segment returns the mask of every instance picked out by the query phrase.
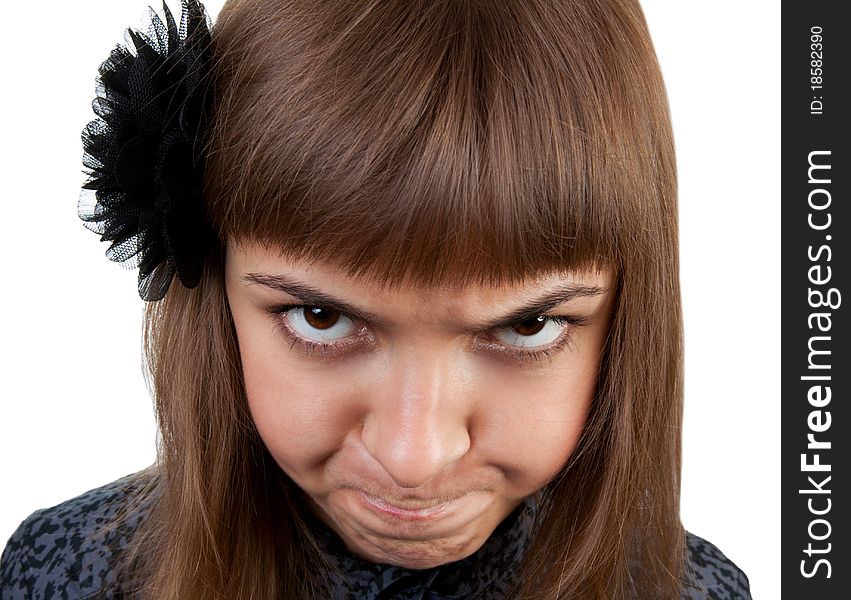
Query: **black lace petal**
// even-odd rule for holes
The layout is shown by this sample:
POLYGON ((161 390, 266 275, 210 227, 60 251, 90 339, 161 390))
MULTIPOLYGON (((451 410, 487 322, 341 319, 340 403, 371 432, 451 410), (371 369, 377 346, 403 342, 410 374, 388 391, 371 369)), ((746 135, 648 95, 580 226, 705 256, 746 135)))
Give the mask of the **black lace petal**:
POLYGON ((128 29, 128 44, 117 46, 99 68, 98 90, 92 106, 98 118, 90 122, 82 133, 84 151, 83 164, 88 177, 78 201, 78 213, 87 228, 101 235, 101 241, 111 241, 106 257, 128 268, 139 268, 139 295, 146 302, 163 298, 176 274, 184 287, 195 287, 200 280, 204 253, 211 233, 203 217, 202 182, 206 100, 212 54, 210 21, 202 4, 196 0, 183 0, 179 28, 164 1, 163 6, 165 24, 152 9, 148 34, 128 29))

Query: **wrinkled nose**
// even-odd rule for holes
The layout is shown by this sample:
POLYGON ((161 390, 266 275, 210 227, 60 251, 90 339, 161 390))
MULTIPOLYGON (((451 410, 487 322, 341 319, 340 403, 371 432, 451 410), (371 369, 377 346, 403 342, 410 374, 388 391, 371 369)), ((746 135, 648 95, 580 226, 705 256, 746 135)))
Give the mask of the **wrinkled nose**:
POLYGON ((368 451, 382 466, 399 487, 414 488, 423 486, 465 455, 471 446, 468 428, 469 414, 462 378, 445 353, 412 352, 397 354, 391 363, 389 376, 384 385, 373 397, 363 426, 362 441, 368 451))

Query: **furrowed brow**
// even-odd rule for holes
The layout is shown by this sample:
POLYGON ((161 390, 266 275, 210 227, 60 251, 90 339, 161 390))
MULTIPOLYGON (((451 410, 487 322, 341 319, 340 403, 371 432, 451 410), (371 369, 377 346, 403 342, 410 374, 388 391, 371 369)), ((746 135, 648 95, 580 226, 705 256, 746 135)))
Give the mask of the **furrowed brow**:
POLYGON ((506 328, 523 321, 537 317, 557 307, 562 304, 581 297, 592 297, 600 295, 606 292, 606 288, 597 286, 591 286, 568 283, 548 291, 541 296, 522 306, 517 307, 503 316, 476 326, 477 330, 488 330, 506 328))
MULTIPOLYGON (((385 321, 381 316, 288 276, 277 274, 249 273, 243 276, 243 280, 285 293, 296 298, 305 305, 316 306, 340 312, 367 322, 380 324, 385 321)), ((464 329, 471 332, 505 328, 538 316, 576 298, 599 296, 608 290, 603 287, 566 283, 521 306, 498 318, 481 323, 468 326, 464 329)))
POLYGON ((243 280, 270 288, 291 295, 306 305, 317 306, 332 310, 341 312, 365 321, 375 323, 383 322, 382 317, 376 314, 311 286, 305 283, 284 275, 271 275, 259 273, 249 273, 243 276, 243 280))

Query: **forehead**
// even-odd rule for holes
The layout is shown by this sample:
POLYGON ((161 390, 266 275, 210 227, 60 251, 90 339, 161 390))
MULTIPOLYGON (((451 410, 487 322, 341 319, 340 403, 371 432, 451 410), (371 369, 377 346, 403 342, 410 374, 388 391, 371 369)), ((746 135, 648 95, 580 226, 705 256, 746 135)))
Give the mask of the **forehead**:
POLYGON ((467 284, 446 284, 423 286, 400 282, 389 282, 385 284, 368 277, 350 275, 339 265, 329 261, 308 259, 285 255, 279 249, 253 242, 242 242, 238 244, 227 244, 226 266, 229 280, 263 279, 284 276, 288 279, 308 282, 317 287, 349 291, 358 295, 417 300, 427 304, 436 298, 447 300, 462 298, 466 301, 476 301, 481 303, 498 302, 505 298, 524 297, 524 293, 550 289, 561 284, 573 284, 578 288, 600 288, 605 291, 611 288, 613 283, 613 268, 601 266, 590 266, 584 269, 570 269, 556 270, 498 284, 471 283, 467 284))

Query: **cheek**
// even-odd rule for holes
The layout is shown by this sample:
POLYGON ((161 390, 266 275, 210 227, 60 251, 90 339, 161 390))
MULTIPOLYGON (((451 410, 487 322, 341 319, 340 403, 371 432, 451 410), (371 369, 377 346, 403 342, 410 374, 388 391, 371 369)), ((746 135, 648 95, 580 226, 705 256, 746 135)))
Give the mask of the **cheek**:
POLYGON ((320 372, 307 366, 293 354, 286 342, 276 335, 269 333, 269 327, 243 327, 237 330, 247 398, 253 421, 263 441, 278 464, 295 479, 339 448, 345 438, 347 417, 344 408, 345 391, 340 384, 341 380, 322 377, 320 372))
POLYGON ((484 415, 481 427, 480 443, 484 452, 495 463, 500 465, 518 489, 530 494, 547 484, 564 466, 574 451, 585 425, 597 384, 596 366, 591 364, 555 370, 534 378, 513 377, 495 380, 494 394, 489 397, 495 401, 484 415))

